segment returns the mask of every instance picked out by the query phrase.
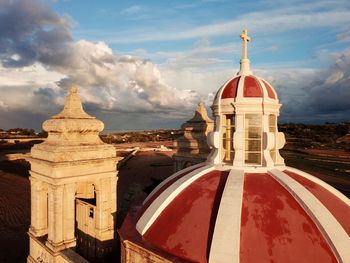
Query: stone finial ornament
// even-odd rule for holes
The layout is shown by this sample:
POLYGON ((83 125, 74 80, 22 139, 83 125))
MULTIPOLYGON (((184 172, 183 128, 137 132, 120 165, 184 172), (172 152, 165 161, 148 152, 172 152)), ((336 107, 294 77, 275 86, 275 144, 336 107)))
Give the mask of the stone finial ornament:
POLYGON ((103 130, 104 126, 103 122, 88 114, 84 111, 80 97, 78 93, 78 88, 72 85, 66 98, 64 108, 61 112, 43 123, 43 129, 48 132, 48 137, 44 144, 78 145, 81 144, 103 144, 98 134, 103 130))
POLYGON ((60 113, 52 117, 52 118, 56 119, 67 118, 72 118, 76 119, 80 118, 87 119, 95 119, 95 117, 93 117, 87 114, 83 109, 81 99, 79 95, 78 94, 78 90, 77 86, 73 85, 69 88, 69 93, 66 98, 64 108, 60 113))

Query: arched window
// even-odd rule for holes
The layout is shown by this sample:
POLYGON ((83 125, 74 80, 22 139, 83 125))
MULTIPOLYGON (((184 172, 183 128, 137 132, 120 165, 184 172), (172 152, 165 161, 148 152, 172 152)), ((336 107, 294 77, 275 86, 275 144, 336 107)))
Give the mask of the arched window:
POLYGON ((269 132, 275 133, 274 134, 274 139, 275 141, 274 146, 275 147, 270 150, 270 154, 273 161, 274 162, 276 162, 276 143, 277 125, 277 117, 275 115, 271 114, 270 116, 269 114, 269 132))
POLYGON ((223 115, 222 122, 222 127, 221 132, 222 130, 222 147, 223 145, 222 158, 223 162, 225 162, 229 163, 233 162, 234 156, 233 140, 233 136, 235 129, 235 115, 231 114, 227 114, 229 115, 223 115))
POLYGON ((245 163, 249 165, 249 164, 254 165, 261 165, 262 163, 262 118, 261 114, 245 114, 245 163))

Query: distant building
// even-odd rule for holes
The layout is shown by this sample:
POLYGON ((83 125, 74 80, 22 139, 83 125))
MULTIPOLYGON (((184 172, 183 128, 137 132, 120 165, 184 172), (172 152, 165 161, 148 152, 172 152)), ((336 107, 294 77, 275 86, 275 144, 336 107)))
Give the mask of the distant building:
POLYGON ((291 167, 286 166, 278 151, 285 145, 284 134, 277 130, 277 119, 281 105, 275 91, 267 81, 252 74, 247 55, 247 43, 250 39, 245 29, 241 35, 243 42, 242 57, 238 74, 229 80, 218 90, 212 106, 215 118, 215 129, 208 137, 212 150, 206 162, 183 169, 162 182, 146 199, 141 206, 132 208, 119 231, 122 250, 122 262, 203 262, 222 263, 245 262, 350 262, 350 200, 331 186, 311 175, 291 167))
POLYGON ((207 142, 207 136, 209 132, 213 131, 214 123, 208 116, 207 112, 203 103, 199 103, 196 108, 195 115, 189 120, 181 126, 182 130, 184 131, 184 135, 176 140, 174 143, 174 147, 178 150, 173 156, 174 162, 174 173, 185 168, 205 161, 210 152, 210 148, 207 142))

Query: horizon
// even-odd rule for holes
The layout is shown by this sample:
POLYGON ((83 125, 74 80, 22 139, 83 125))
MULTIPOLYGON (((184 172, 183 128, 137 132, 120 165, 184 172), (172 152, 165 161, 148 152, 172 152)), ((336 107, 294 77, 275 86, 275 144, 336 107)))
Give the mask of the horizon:
POLYGON ((282 105, 279 122, 313 124, 349 122, 350 110, 350 20, 350 3, 346 1, 306 1, 294 0, 290 2, 263 0, 247 1, 205 0, 164 2, 153 0, 146 3, 138 1, 125 1, 118 3, 111 1, 92 2, 87 5, 82 1, 3 0, 1 4, 0 25, 0 128, 26 127, 41 130, 42 122, 61 111, 68 87, 74 83, 78 86, 86 112, 103 121, 107 130, 134 130, 177 129, 193 115, 197 103, 203 100, 210 115, 209 107, 217 90, 238 71, 241 54, 241 40, 239 36, 243 28, 247 27, 252 40, 247 47, 253 73, 268 80, 276 90, 282 105))
MULTIPOLYGON (((153 129, 133 129, 125 130, 107 129, 103 129, 100 133, 100 135, 104 135, 118 133, 139 132, 161 131, 178 131, 182 130, 181 127, 177 128, 165 128, 159 127, 161 128, 153 129)), ((334 122, 314 123, 303 123, 283 122, 278 122, 277 124, 278 126, 287 125, 300 125, 315 126, 336 125, 350 125, 350 122, 346 121, 342 122, 334 122)), ((0 130, 7 131, 15 129, 26 129, 28 130, 32 129, 37 133, 43 132, 44 130, 43 129, 39 130, 29 127, 13 127, 8 129, 4 129, 0 127, 0 130)))

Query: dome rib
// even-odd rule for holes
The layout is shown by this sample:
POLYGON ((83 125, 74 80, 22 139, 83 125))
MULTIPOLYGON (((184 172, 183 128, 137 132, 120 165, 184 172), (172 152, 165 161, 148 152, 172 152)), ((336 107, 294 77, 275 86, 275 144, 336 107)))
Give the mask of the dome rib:
POLYGON ((180 192, 192 183, 197 179, 211 171, 215 170, 215 168, 209 165, 197 169, 184 176, 177 180, 162 192, 149 206, 140 217, 135 227, 142 236, 154 222, 159 215, 180 192))
POLYGON ((218 212, 211 244, 209 256, 209 262, 217 262, 224 263, 239 262, 240 246, 240 235, 236 235, 231 233, 241 233, 241 216, 243 192, 244 174, 244 170, 231 170, 228 176, 221 200, 218 212))
POLYGON ((341 225, 332 214, 322 203, 319 199, 318 199, 302 185, 291 177, 285 173, 276 169, 272 169, 269 173, 287 189, 296 199, 304 208, 305 210, 310 216, 321 230, 332 247, 336 255, 340 262, 350 262, 350 241, 349 236, 341 225))
POLYGON ((342 226, 349 236, 350 234, 350 211, 347 204, 336 195, 315 182, 306 178, 299 173, 293 172, 288 169, 282 172, 288 175, 301 184, 312 193, 315 197, 321 201, 321 202, 332 214, 342 226))
POLYGON ((243 198, 240 253, 240 263, 260 261, 266 262, 338 262, 328 241, 315 223, 314 218, 310 216, 295 198, 281 182, 275 179, 270 173, 245 173, 243 198))
POLYGON ((261 79, 261 80, 265 86, 266 89, 268 94, 268 97, 272 99, 276 99, 276 97, 275 93, 270 85, 265 80, 261 79))
POLYGON ((160 248, 169 253, 181 258, 189 260, 193 262, 207 262, 207 255, 209 251, 218 209, 226 182, 228 171, 213 170, 196 179, 196 180, 180 192, 159 215, 152 225, 144 234, 143 238, 153 245, 160 248))
POLYGON ((205 166, 204 162, 196 165, 188 167, 176 173, 169 177, 158 185, 148 196, 143 202, 143 204, 142 208, 140 212, 140 217, 155 199, 166 189, 172 184, 179 179, 184 176, 197 169, 198 168, 205 166))

